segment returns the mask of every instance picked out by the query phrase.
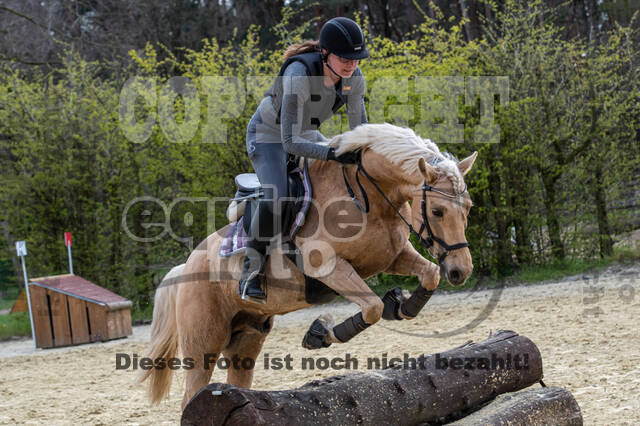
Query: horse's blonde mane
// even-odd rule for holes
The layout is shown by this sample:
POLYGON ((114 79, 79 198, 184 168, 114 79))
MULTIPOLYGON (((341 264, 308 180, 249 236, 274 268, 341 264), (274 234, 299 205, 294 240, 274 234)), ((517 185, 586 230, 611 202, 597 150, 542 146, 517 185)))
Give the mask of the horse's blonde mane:
POLYGON ((451 181, 456 191, 463 191, 465 186, 463 178, 457 166, 457 159, 448 153, 441 153, 437 145, 429 139, 424 139, 415 134, 410 128, 400 127, 386 123, 382 124, 363 124, 350 131, 332 138, 327 144, 335 149, 337 155, 360 149, 368 148, 382 155, 394 164, 399 166, 406 173, 410 175, 418 173, 418 159, 423 156, 427 163, 433 166, 440 177, 444 177, 451 181))

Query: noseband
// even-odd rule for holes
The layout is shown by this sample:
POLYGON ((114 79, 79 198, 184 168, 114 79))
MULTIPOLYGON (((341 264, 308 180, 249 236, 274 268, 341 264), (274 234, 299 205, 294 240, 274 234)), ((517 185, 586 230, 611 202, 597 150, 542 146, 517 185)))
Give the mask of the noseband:
POLYGON ((467 190, 466 183, 464 190, 457 194, 448 193, 432 187, 427 184, 425 179, 422 188, 422 196, 421 205, 422 223, 419 231, 416 234, 411 225, 409 225, 410 231, 415 234, 424 247, 429 248, 434 246, 434 242, 438 243, 445 250, 437 259, 438 264, 442 263, 442 262, 448 254, 451 251, 467 247, 469 247, 468 242, 459 243, 451 245, 447 244, 445 241, 434 235, 431 229, 426 212, 426 191, 432 191, 453 198, 462 194, 467 190), (426 227, 427 236, 426 240, 422 238, 421 234, 426 227))
POLYGON ((352 200, 361 211, 365 214, 369 212, 370 208, 368 197, 366 192, 359 180, 359 172, 362 171, 365 176, 393 209, 396 213, 408 227, 411 233, 416 236, 421 244, 428 250, 433 247, 437 243, 445 250, 437 259, 437 263, 441 264, 442 262, 451 251, 470 246, 467 242, 450 245, 440 238, 434 235, 429 222, 426 211, 426 192, 435 192, 450 198, 454 198, 461 195, 468 190, 466 184, 464 190, 458 193, 449 193, 436 188, 431 187, 425 180, 422 187, 421 213, 422 217, 422 223, 418 232, 416 232, 412 225, 406 220, 364 168, 361 161, 361 152, 357 159, 356 181, 362 194, 365 203, 364 207, 356 197, 346 177, 345 167, 342 165, 342 171, 345 184, 348 192, 352 200), (426 239, 421 236, 422 232, 426 229, 427 235, 426 239))

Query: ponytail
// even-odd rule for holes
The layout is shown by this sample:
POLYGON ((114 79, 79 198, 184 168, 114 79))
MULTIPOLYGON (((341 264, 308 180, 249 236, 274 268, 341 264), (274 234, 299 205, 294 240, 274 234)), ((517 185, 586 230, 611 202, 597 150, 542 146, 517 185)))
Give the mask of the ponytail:
POLYGON ((301 43, 295 43, 289 46, 285 51, 282 58, 282 62, 284 62, 289 58, 293 56, 298 55, 305 53, 312 52, 319 52, 321 51, 318 40, 308 40, 301 43))

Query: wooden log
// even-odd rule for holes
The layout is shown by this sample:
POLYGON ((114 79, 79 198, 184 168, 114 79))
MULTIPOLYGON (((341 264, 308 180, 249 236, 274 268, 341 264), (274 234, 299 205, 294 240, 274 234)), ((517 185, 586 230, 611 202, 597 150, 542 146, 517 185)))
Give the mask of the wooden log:
POLYGON ((542 362, 539 350, 531 340, 512 331, 500 331, 481 342, 467 344, 441 354, 422 356, 407 364, 373 372, 359 372, 311 382, 298 389, 281 391, 254 391, 219 383, 210 384, 198 392, 185 407, 182 418, 182 425, 230 425, 303 424, 308 425, 383 424, 412 425, 440 420, 455 412, 461 412, 478 406, 500 394, 525 388, 542 379, 542 362))
POLYGON ((579 426, 583 424, 581 411, 573 395, 565 389, 557 387, 548 387, 544 388, 533 388, 517 392, 500 395, 493 401, 479 410, 451 424, 458 426, 491 425, 516 425, 520 424, 537 425, 579 426))

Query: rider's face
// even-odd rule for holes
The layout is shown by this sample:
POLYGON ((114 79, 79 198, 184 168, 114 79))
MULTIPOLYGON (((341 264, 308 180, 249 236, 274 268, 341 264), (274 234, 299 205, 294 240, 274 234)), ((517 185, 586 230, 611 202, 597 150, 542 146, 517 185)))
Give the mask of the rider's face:
POLYGON ((339 75, 344 78, 348 78, 352 75, 359 63, 359 60, 355 59, 348 59, 340 57, 334 54, 329 54, 327 61, 333 70, 339 75))

